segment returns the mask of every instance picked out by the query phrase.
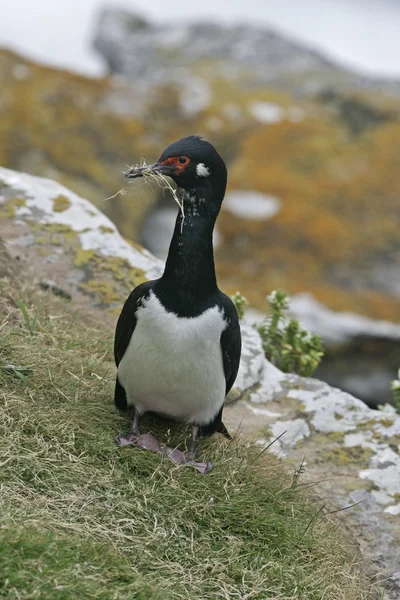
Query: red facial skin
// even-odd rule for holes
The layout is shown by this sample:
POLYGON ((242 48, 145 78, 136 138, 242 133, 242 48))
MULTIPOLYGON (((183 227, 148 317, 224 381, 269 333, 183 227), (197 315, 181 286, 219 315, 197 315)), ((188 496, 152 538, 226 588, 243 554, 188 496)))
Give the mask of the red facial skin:
POLYGON ((183 156, 180 156, 176 157, 171 157, 160 163, 160 164, 165 165, 172 167, 176 170, 175 176, 179 176, 185 169, 188 165, 190 161, 189 157, 183 156), (185 159, 185 162, 179 162, 184 159, 185 159))

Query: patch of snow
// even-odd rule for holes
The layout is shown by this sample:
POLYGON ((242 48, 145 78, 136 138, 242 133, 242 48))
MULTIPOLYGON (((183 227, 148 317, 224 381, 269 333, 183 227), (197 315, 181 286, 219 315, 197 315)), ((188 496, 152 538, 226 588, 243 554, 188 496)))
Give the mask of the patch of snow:
POLYGON ((269 124, 277 123, 283 120, 285 115, 285 111, 278 105, 267 102, 256 101, 248 104, 248 109, 252 116, 262 123, 269 124))
POLYGON ((265 220, 269 219, 279 212, 281 205, 280 200, 275 197, 250 190, 236 190, 228 193, 225 198, 223 205, 224 209, 241 218, 260 220, 265 220))

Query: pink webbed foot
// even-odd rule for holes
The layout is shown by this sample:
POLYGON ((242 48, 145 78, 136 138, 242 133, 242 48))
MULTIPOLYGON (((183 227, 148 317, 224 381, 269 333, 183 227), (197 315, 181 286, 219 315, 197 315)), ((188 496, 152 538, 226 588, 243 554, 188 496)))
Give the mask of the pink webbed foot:
POLYGON ((177 449, 166 446, 162 447, 160 443, 156 437, 149 433, 145 434, 140 433, 138 427, 139 414, 136 410, 130 433, 114 437, 118 447, 123 447, 131 445, 138 448, 155 452, 166 457, 172 462, 177 465, 192 467, 202 474, 206 474, 210 472, 213 465, 209 462, 200 462, 194 460, 196 445, 196 440, 199 428, 193 425, 192 432, 192 436, 191 445, 189 451, 185 453, 177 449))
POLYGON ((163 452, 171 462, 184 466, 192 467, 202 474, 206 474, 210 472, 212 468, 212 463, 208 462, 200 462, 194 460, 183 452, 175 448, 176 449, 166 446, 163 452))
POLYGON ((122 447, 130 445, 140 448, 144 450, 149 450, 154 452, 161 453, 161 447, 160 443, 155 436, 151 434, 147 434, 133 433, 131 432, 124 435, 118 436, 115 437, 115 441, 118 446, 122 447))

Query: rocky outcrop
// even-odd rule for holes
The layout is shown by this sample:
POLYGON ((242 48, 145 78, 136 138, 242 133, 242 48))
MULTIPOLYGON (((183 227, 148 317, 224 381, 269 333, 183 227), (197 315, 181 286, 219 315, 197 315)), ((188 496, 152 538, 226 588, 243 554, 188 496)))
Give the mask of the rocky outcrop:
MULTIPOLYGON (((125 192, 105 202, 124 185, 120 173, 125 164, 139 162, 142 157, 151 162, 170 141, 196 131, 216 144, 229 166, 229 196, 218 221, 219 245, 216 258, 219 277, 225 288, 232 293, 239 289, 248 296, 253 306, 263 309, 265 295, 274 288, 283 287, 293 294, 308 291, 332 310, 348 310, 374 318, 398 321, 399 216, 397 210, 400 188, 395 148, 400 137, 398 104, 381 94, 349 96, 339 93, 305 101, 275 90, 260 79, 257 85, 249 86, 246 76, 221 80, 212 58, 202 68, 195 62, 184 68, 191 69, 186 97, 173 80, 148 86, 144 75, 134 81, 118 78, 89 79, 74 74, 37 65, 4 50, 0 55, 0 104, 2 111, 0 130, 0 165, 56 179, 91 200, 113 220, 125 237, 140 240, 147 214, 155 208, 160 190, 138 184, 127 187, 125 192), (207 93, 201 102, 196 97, 196 91, 207 86, 207 93), (190 80, 194 75, 200 82, 197 88, 190 80), (188 110, 188 101, 195 104, 188 110)), ((146 242, 154 236, 147 226, 146 242)))
POLYGON ((317 484, 317 488, 324 497, 327 509, 333 511, 352 506, 344 513, 343 521, 356 527, 356 537, 364 554, 373 559, 388 579, 388 598, 397 599, 400 594, 400 538, 399 534, 400 514, 400 417, 393 410, 383 411, 372 410, 361 401, 348 394, 319 381, 282 373, 263 358, 260 338, 253 328, 245 325, 242 329, 244 341, 244 351, 236 391, 236 400, 225 409, 224 420, 232 428, 238 427, 242 436, 252 438, 260 446, 285 457, 296 469, 303 463, 305 472, 304 479, 317 484))
MULTIPOLYGON (((296 318, 306 330, 321 337, 324 343, 326 353, 322 362, 315 372, 315 376, 350 393, 352 393, 373 407, 392 401, 391 384, 400 362, 400 325, 389 321, 373 320, 351 312, 336 312, 319 303, 309 292, 292 296, 287 314, 287 318, 296 318)), ((260 323, 266 316, 251 308, 246 311, 245 320, 248 324, 260 323)))
MULTIPOLYGON (((356 505, 342 513, 341 519, 346 526, 354 528, 354 534, 365 556, 374 559, 378 571, 386 580, 388 599, 397 600, 400 593, 400 541, 399 537, 400 513, 400 416, 390 409, 385 412, 373 410, 352 396, 317 380, 283 374, 264 358, 260 336, 253 327, 243 324, 243 353, 239 374, 234 388, 229 396, 224 419, 231 430, 265 448, 285 457, 294 470, 301 468, 303 483, 317 484, 316 490, 325 497, 325 510, 333 511, 356 505)), ((95 310, 102 309, 101 318, 113 324, 123 301, 133 286, 146 278, 158 276, 163 263, 139 247, 133 246, 123 239, 113 223, 90 203, 58 183, 0 168, 0 236, 4 237, 9 254, 19 257, 20 268, 40 283, 45 278, 70 294, 73 302, 95 310)))
MULTIPOLYGON (((184 81, 191 73, 185 69, 206 63, 212 74, 230 80, 237 78, 246 73, 248 85, 261 85, 280 88, 306 95, 313 95, 327 88, 352 90, 382 88, 385 84, 349 71, 340 67, 319 53, 289 39, 273 30, 248 24, 227 26, 211 22, 198 22, 158 24, 152 23, 137 14, 122 9, 106 8, 100 15, 94 42, 94 46, 103 56, 111 73, 118 73, 134 81, 139 80, 148 84, 175 81, 183 85, 190 85, 191 81, 184 81)), ((196 95, 202 95, 207 103, 208 92, 204 83, 191 91, 196 95)), ((386 88, 394 93, 400 94, 400 83, 386 83, 386 88)))
POLYGON ((45 286, 50 281, 54 284, 46 287, 57 287, 77 302, 86 297, 90 304, 98 308, 119 309, 122 302, 134 287, 143 281, 161 275, 162 264, 147 251, 124 240, 113 223, 90 202, 78 196, 67 188, 53 181, 0 168, 0 235, 6 242, 6 247, 10 255, 17 258, 23 268, 45 286))

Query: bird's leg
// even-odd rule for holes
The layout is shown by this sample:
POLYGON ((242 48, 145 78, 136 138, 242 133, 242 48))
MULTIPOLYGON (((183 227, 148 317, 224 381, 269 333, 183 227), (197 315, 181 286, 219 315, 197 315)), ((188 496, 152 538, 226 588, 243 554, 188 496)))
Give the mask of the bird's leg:
POLYGON ((185 466, 191 466, 203 474, 205 474, 211 471, 212 465, 210 462, 199 462, 194 460, 196 451, 198 434, 199 434, 199 426, 193 425, 192 428, 190 444, 187 452, 185 453, 175 448, 174 449, 167 446, 164 450, 164 452, 169 459, 173 462, 185 466))
POLYGON ((199 433, 199 426, 193 425, 192 427, 190 443, 188 451, 186 453, 186 461, 194 460, 196 452, 198 435, 199 433))
POLYGON ((149 450, 161 453, 161 446, 158 440, 151 434, 141 434, 139 430, 139 412, 135 407, 134 412, 134 416, 130 430, 127 434, 114 437, 116 444, 121 447, 129 445, 133 445, 142 449, 149 450))

